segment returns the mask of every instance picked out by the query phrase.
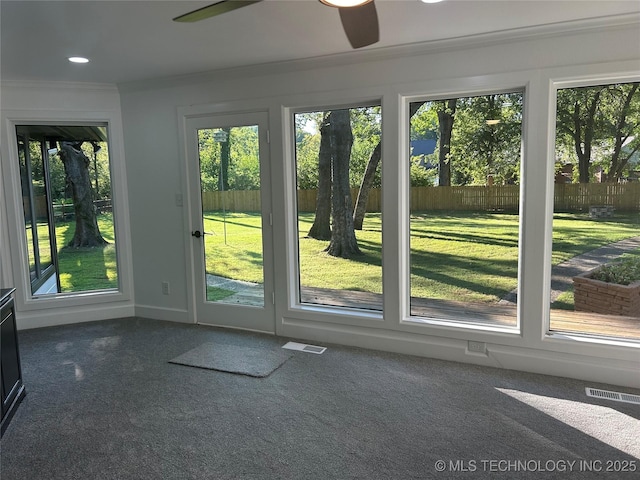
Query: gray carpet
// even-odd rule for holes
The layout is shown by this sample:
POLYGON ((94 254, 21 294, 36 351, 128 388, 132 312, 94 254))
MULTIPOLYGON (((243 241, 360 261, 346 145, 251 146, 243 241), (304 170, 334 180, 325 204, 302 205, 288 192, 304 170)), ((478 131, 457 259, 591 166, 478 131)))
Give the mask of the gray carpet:
POLYGON ((169 361, 170 363, 213 370, 262 378, 268 376, 290 358, 294 355, 277 345, 229 345, 211 342, 203 344, 169 361))
MULTIPOLYGON (((585 385, 614 391, 620 388, 574 380, 331 345, 323 355, 297 353, 265 379, 169 364, 169 360, 204 343, 280 347, 286 339, 252 333, 132 318, 20 332, 21 352, 27 395, 0 443, 1 480, 210 480, 330 479, 387 480, 464 478, 475 479, 636 479, 638 474, 616 471, 640 463, 640 407, 585 396, 585 385)), ((624 389, 628 393, 639 394, 638 390, 624 389)))

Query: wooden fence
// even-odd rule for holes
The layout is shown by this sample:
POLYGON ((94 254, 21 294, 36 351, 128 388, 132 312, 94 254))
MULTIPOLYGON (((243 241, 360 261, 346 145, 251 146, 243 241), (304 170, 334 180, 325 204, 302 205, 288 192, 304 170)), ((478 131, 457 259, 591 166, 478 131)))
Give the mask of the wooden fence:
POLYGON ((623 211, 640 211, 640 182, 631 182, 626 184, 608 183, 578 184, 556 184, 554 197, 555 207, 555 211, 564 212, 587 211, 589 206, 598 205, 610 205, 614 207, 614 210, 623 211))
MULTIPOLYGON (((412 187, 410 193, 410 207, 412 211, 435 210, 492 211, 518 212, 520 188, 517 184, 505 186, 465 186, 443 187, 412 187)), ((595 183, 591 184, 556 184, 554 194, 555 212, 579 212, 588 211, 591 205, 612 205, 616 211, 640 211, 640 182, 620 184, 595 183)), ((260 190, 248 191, 204 192, 202 197, 204 210, 222 210, 244 212, 260 210, 260 190)), ((315 212, 316 190, 298 190, 298 212, 315 212)), ((367 212, 381 212, 381 189, 372 189, 368 198, 367 212)), ((357 200, 358 188, 353 188, 351 192, 353 204, 357 200)))
MULTIPOLYGON (((48 213, 47 197, 44 195, 38 195, 33 197, 34 201, 36 217, 38 221, 46 220, 48 213)), ((54 217, 64 219, 72 217, 75 211, 74 203, 53 203, 53 209, 54 217)), ((112 203, 111 199, 93 200, 93 202, 97 213, 101 214, 103 213, 112 211, 112 203)), ((31 217, 30 202, 30 198, 27 196, 23 196, 23 208, 26 218, 31 217)))
POLYGON ((202 205, 204 211, 215 210, 224 210, 232 212, 259 212, 261 209, 260 194, 260 190, 235 191, 231 190, 229 191, 214 191, 202 193, 202 205))

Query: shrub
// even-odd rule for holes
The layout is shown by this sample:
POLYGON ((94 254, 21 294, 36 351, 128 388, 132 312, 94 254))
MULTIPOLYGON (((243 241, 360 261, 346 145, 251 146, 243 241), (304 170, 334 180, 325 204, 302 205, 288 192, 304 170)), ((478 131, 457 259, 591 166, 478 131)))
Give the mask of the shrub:
POLYGON ((609 283, 613 283, 623 285, 628 285, 637 281, 640 281, 640 255, 627 254, 623 256, 617 261, 603 266, 591 275, 593 279, 609 283))

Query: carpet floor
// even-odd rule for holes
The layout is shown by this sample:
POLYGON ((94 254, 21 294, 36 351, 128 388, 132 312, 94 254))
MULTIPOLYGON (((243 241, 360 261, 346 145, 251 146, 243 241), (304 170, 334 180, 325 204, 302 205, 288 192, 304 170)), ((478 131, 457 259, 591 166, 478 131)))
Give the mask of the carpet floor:
POLYGON ((265 335, 134 318, 128 318, 19 332, 20 348, 27 395, 0 442, 1 480, 114 479, 250 479, 382 479, 502 478, 507 479, 576 478, 636 478, 640 467, 640 406, 585 396, 585 386, 638 394, 636 390, 553 377, 332 345, 321 356, 298 351, 265 379, 172 364, 168 361, 206 342, 222 345, 280 347, 289 340, 265 335))

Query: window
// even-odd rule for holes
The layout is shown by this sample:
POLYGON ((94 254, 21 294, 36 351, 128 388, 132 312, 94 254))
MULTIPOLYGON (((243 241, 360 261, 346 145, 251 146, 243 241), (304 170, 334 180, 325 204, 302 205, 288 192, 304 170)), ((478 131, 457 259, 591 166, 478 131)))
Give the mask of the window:
POLYGON ((20 125, 16 128, 24 211, 25 227, 32 295, 37 296, 55 294, 117 289, 118 281, 114 225, 111 204, 111 188, 107 125, 20 125))
POLYGON ((516 314, 519 230, 519 205, 523 96, 522 92, 508 92, 477 96, 411 102, 409 110, 410 141, 410 313, 415 321, 428 318, 454 320, 500 327, 516 327, 516 314))
POLYGON ((294 117, 296 145, 299 274, 299 299, 301 303, 373 310, 382 310, 382 268, 381 264, 382 230, 380 203, 381 109, 379 105, 296 113, 294 117))
POLYGON ((561 89, 557 90, 553 236, 550 330, 597 336, 639 339, 640 335, 640 194, 640 83, 634 82, 561 89))

